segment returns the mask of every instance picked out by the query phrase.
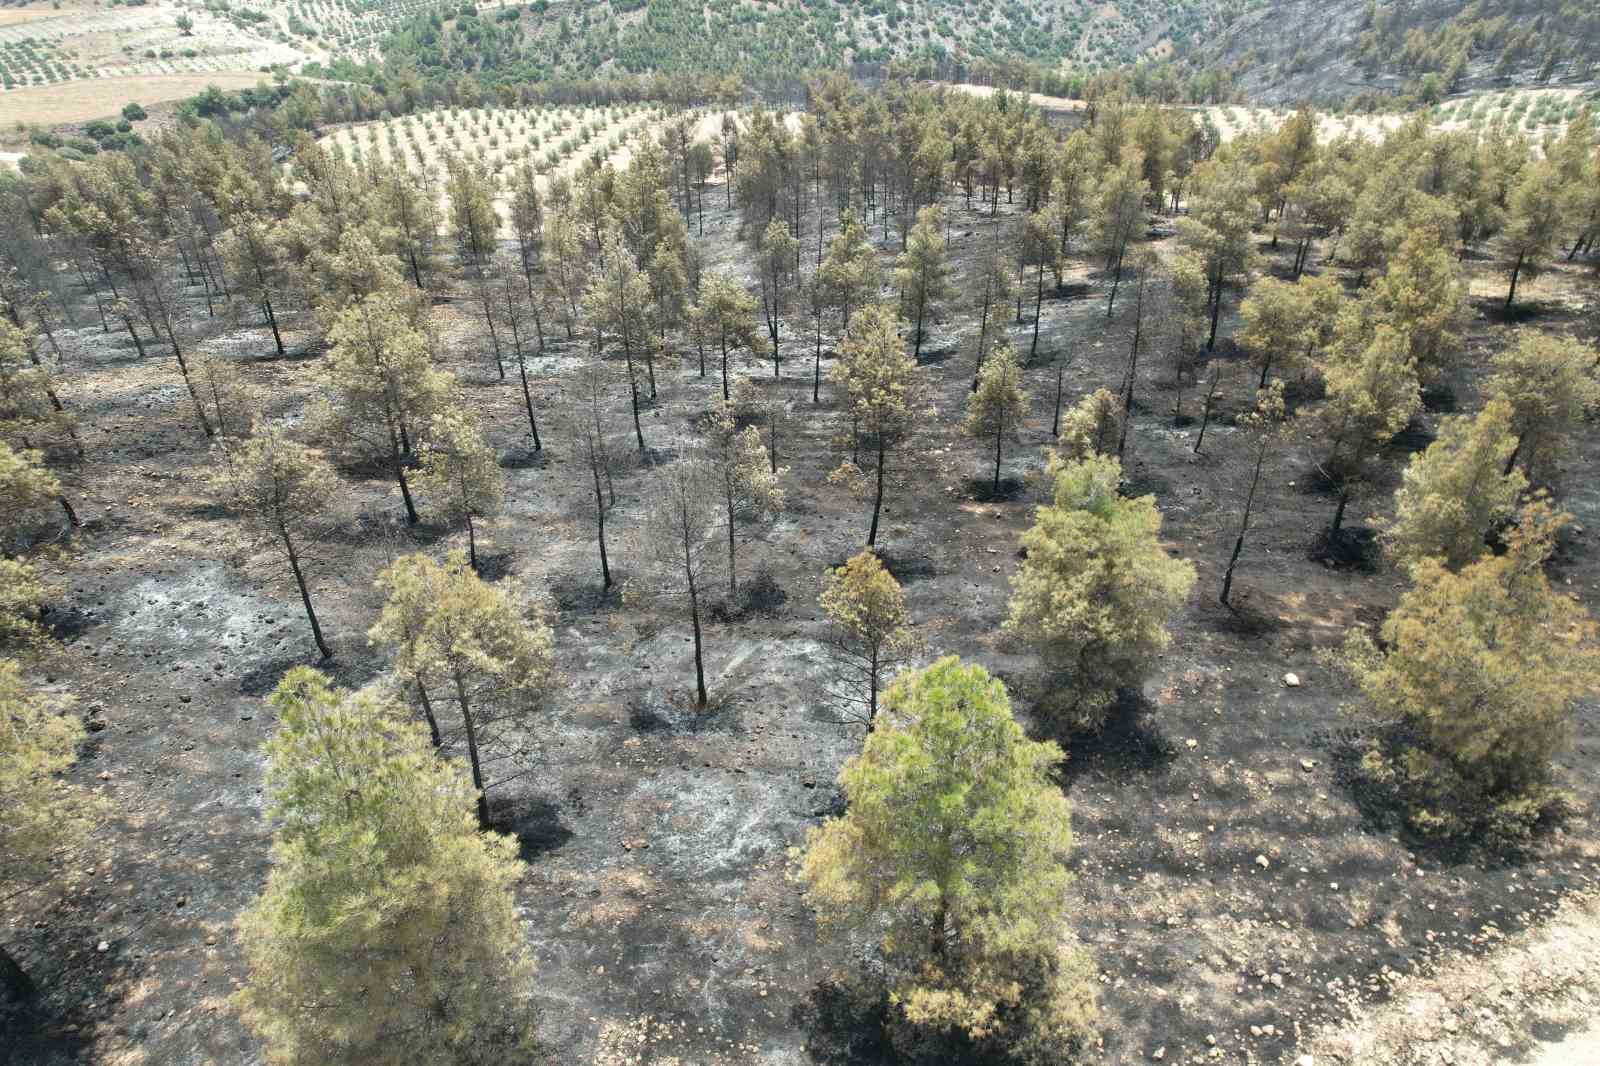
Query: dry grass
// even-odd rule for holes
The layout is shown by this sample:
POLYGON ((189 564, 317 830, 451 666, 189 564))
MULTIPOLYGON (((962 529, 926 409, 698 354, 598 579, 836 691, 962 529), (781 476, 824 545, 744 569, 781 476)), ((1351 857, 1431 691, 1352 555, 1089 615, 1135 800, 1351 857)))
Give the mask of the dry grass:
POLYGON ((145 106, 187 98, 214 84, 225 90, 237 90, 252 87, 265 77, 261 72, 220 72, 222 73, 154 75, 93 79, 59 85, 33 86, 0 94, 0 124, 8 137, 17 122, 50 126, 116 116, 124 104, 133 101, 145 106))

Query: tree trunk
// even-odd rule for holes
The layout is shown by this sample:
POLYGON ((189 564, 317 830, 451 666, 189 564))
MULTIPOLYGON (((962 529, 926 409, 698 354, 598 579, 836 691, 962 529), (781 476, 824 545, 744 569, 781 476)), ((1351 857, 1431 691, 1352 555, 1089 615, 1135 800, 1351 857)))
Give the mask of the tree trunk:
POLYGON ((1341 485, 1338 504, 1330 526, 1330 534, 1336 534, 1342 529, 1342 524, 1350 494, 1348 481, 1343 481, 1341 485))
POLYGON ((285 349, 277 321, 269 297, 263 296, 263 308, 273 335, 277 354, 281 356, 285 354, 285 349))
POLYGON ((1040 330, 1043 284, 1043 261, 1037 267, 1035 308, 1029 363, 1030 367, 1036 357, 1040 330))
POLYGON ((732 600, 737 594, 736 565, 736 541, 734 497, 730 487, 725 485, 725 497, 727 516, 728 546, 729 559, 730 605, 732 600))
POLYGON ((724 402, 730 401, 731 396, 728 378, 728 348, 726 334, 724 330, 720 345, 721 349, 721 380, 724 402))
POLYGON ((1197 454, 1200 452, 1204 437, 1214 406, 1214 399, 1220 378, 1220 362, 1214 362, 1212 379, 1203 404, 1202 420, 1193 451, 1197 454))
POLYGON ((596 502, 597 528, 597 538, 603 578, 603 589, 609 589, 613 582, 609 568, 605 534, 605 506, 598 466, 591 461, 591 472, 593 477, 596 502))
POLYGON ((701 625, 698 609, 698 596, 691 572, 689 578, 689 592, 693 633, 697 691, 697 707, 703 710, 708 701, 703 664, 703 645, 701 625))
POLYGON ((881 426, 878 433, 878 460, 876 478, 876 487, 874 509, 867 544, 869 548, 875 546, 883 497, 884 483, 884 470, 886 446, 885 442, 886 434, 881 426))
POLYGON ((436 749, 442 746, 442 735, 426 687, 419 677, 415 683, 425 719, 429 727, 432 746, 436 749))
POLYGON ((464 680, 458 671, 453 675, 467 740, 469 759, 473 783, 477 793, 477 812, 480 828, 489 829, 489 811, 481 767, 475 719, 466 694, 464 680))
POLYGON ((298 554, 286 528, 280 525, 279 532, 282 539, 286 555, 298 588, 308 620, 311 626, 315 642, 323 660, 331 659, 333 654, 325 639, 315 612, 305 579, 299 563, 298 554))
POLYGON ((519 353, 518 360, 519 371, 526 412, 530 426, 535 451, 542 451, 542 443, 539 435, 524 358, 519 353))
POLYGON ((1055 392, 1052 437, 1059 437, 1059 425, 1063 399, 1065 362, 1058 356, 1057 361, 1057 375, 1055 392))
POLYGON ((469 564, 473 572, 477 573, 479 569, 476 553, 475 527, 470 509, 466 514, 466 522, 469 533, 469 564))
POLYGON ((1004 426, 1004 415, 1002 411, 997 421, 995 456, 992 491, 992 495, 998 498, 1000 491, 1000 482, 1002 465, 1004 426))
POLYGON ((407 516, 408 524, 414 525, 420 520, 409 488, 405 472, 404 460, 395 431, 391 428, 391 462, 402 496, 407 516))
POLYGON ((1519 253, 1511 274, 1509 289, 1504 308, 1508 313, 1512 308, 1519 278, 1525 257, 1523 253, 1519 253))

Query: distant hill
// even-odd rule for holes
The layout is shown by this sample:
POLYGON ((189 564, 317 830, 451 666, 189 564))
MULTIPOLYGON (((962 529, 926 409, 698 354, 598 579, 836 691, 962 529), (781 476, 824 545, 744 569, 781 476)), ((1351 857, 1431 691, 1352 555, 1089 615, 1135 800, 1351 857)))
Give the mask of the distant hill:
POLYGON ((1052 70, 1090 72, 1174 52, 1220 24, 1225 0, 611 0, 599 3, 535 1, 529 4, 423 14, 404 20, 381 44, 384 57, 412 62, 425 74, 470 73, 485 81, 654 73, 738 73, 755 84, 796 78, 823 68, 868 73, 895 60, 923 60, 939 76, 961 79, 1016 62, 1052 70))
POLYGON ((1600 3, 1592 0, 1324 0, 1266 0, 1215 32, 1186 40, 1179 63, 1190 72, 1221 69, 1231 75, 1233 87, 1248 101, 1269 104, 1346 102, 1362 96, 1405 95, 1424 105, 1463 91, 1538 85, 1589 85, 1595 80, 1600 59, 1600 3))

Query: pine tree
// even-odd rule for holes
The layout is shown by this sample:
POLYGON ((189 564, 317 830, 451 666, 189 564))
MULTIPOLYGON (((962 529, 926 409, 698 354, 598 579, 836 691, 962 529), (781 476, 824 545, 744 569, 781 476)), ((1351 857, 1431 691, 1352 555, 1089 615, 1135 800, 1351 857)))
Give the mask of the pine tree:
POLYGON ((848 328, 855 309, 873 299, 878 292, 880 280, 876 253, 869 242, 866 231, 854 214, 847 209, 840 217, 838 231, 829 245, 827 255, 819 267, 818 277, 829 296, 830 305, 840 308, 843 327, 848 328))
POLYGON ((978 389, 968 399, 964 429, 969 435, 982 439, 992 439, 994 444, 994 468, 991 492, 999 496, 1004 441, 1008 438, 1015 438, 1022 419, 1026 415, 1028 402, 1022 370, 1009 346, 1002 343, 995 350, 981 371, 978 389))
POLYGON ((697 304, 698 316, 707 337, 720 348, 722 393, 724 402, 731 400, 729 365, 730 358, 742 350, 754 351, 755 342, 754 329, 755 300, 732 276, 722 272, 711 272, 703 278, 697 304))
POLYGON ((1402 792, 1411 829, 1425 836, 1448 838, 1486 837, 1492 843, 1524 844, 1538 824, 1567 803, 1554 783, 1550 759, 1570 742, 1572 704, 1600 692, 1600 655, 1595 624, 1575 599, 1551 588, 1543 569, 1558 530, 1571 516, 1555 514, 1544 501, 1528 504, 1508 537, 1505 555, 1485 557, 1453 573, 1440 558, 1422 558, 1411 570, 1412 585, 1382 625, 1380 646, 1363 633, 1351 636, 1344 659, 1373 715, 1408 727, 1412 738, 1396 753, 1372 752, 1362 768, 1402 792))
MULTIPOLYGON (((42 881, 63 868, 59 853, 82 843, 104 810, 98 798, 80 787, 64 783, 58 775, 76 762, 76 750, 85 733, 78 718, 28 687, 16 662, 0 658, 0 863, 12 888, 42 881)), ((17 1000, 31 999, 37 987, 18 962, 0 943, 0 990, 17 1000)))
POLYGON ((325 660, 333 656, 315 612, 303 566, 306 554, 326 532, 322 523, 339 494, 337 476, 326 461, 273 425, 222 452, 218 479, 229 505, 241 516, 248 530, 286 562, 296 584, 317 648, 325 660))
POLYGON ((338 315, 329 334, 332 345, 327 358, 332 397, 323 414, 329 437, 343 449, 384 463, 401 491, 408 522, 415 524, 419 519, 406 473, 409 454, 417 442, 412 435, 422 433, 447 400, 452 378, 434 367, 426 337, 411 325, 409 297, 392 288, 384 288, 353 303, 338 315))
POLYGON ((977 277, 971 284, 973 305, 979 316, 979 333, 974 368, 972 389, 976 391, 991 337, 1002 337, 1001 311, 1013 297, 1016 286, 1010 267, 999 246, 1000 227, 996 226, 992 228, 993 243, 982 255, 976 267, 977 277))
POLYGON ((1063 460, 1076 461, 1108 454, 1114 442, 1120 438, 1123 414, 1121 401, 1107 389, 1102 388, 1082 398, 1058 423, 1056 452, 1063 460))
POLYGON ((783 510, 786 500, 781 482, 788 468, 777 468, 761 438, 760 430, 751 425, 739 431, 733 408, 727 404, 720 404, 701 421, 701 429, 705 436, 707 455, 725 512, 727 531, 730 598, 737 596, 737 520, 745 516, 765 517, 774 516, 783 510))
POLYGON ((925 333, 924 325, 926 318, 936 315, 950 294, 949 270, 942 233, 944 222, 943 209, 936 204, 921 209, 910 232, 906 248, 897 261, 894 278, 899 290, 904 316, 913 326, 913 360, 919 359, 925 333))
POLYGON ((1257 387, 1265 389, 1270 371, 1275 367, 1282 373, 1291 373, 1300 366, 1304 355, 1313 345, 1313 310, 1306 289, 1297 283, 1292 284, 1271 278, 1264 278, 1252 286, 1240 307, 1241 326, 1235 339, 1251 356, 1260 369, 1257 387))
POLYGON ((842 566, 825 572, 819 605, 830 622, 827 642, 838 676, 838 695, 845 701, 866 705, 865 726, 869 733, 874 729, 883 679, 910 658, 917 646, 900 584, 872 551, 863 549, 842 566))
POLYGON ((1436 438, 1423 453, 1413 457, 1396 492, 1396 515, 1384 531, 1385 548, 1398 566, 1407 571, 1425 559, 1438 557, 1449 570, 1458 571, 1486 554, 1488 534, 1511 515, 1527 482, 1519 472, 1505 470, 1518 444, 1512 430, 1512 407, 1503 399, 1494 399, 1475 417, 1460 416, 1443 419, 1436 438))
POLYGON ((1117 492, 1122 470, 1116 459, 1102 456, 1076 461, 1052 461, 1053 503, 1039 507, 1035 524, 1022 538, 1027 557, 1012 583, 1013 593, 1004 630, 1036 649, 1058 686, 1049 698, 1048 709, 1069 729, 1099 729, 1119 689, 1140 684, 1170 640, 1165 624, 1186 601, 1196 579, 1191 563, 1170 557, 1159 541, 1161 518, 1152 497, 1124 498, 1117 492))
POLYGON ((774 378, 780 375, 779 336, 782 313, 790 303, 796 270, 795 265, 800 243, 791 234, 787 224, 775 216, 768 224, 761 237, 758 263, 762 306, 772 346, 774 378))
POLYGON ((1493 373, 1485 385, 1486 397, 1505 400, 1511 407, 1511 430, 1517 441, 1513 454, 1507 461, 1507 473, 1518 460, 1532 481, 1546 484, 1555 478, 1558 463, 1570 447, 1570 438, 1589 408, 1600 402, 1600 386, 1593 376, 1594 353, 1577 340, 1542 333, 1522 332, 1513 345, 1496 354, 1491 361, 1493 373))
POLYGON ((1095 252, 1112 278, 1108 292, 1107 317, 1111 315, 1122 276, 1124 262, 1129 246, 1144 223, 1144 205, 1150 190, 1141 177, 1142 161, 1136 155, 1118 165, 1114 163, 1104 173, 1093 220, 1093 243, 1095 252))
POLYGON ((894 310, 887 304, 871 304, 859 311, 853 318, 845 340, 840 344, 832 376, 845 392, 860 430, 875 439, 877 455, 876 485, 872 520, 866 544, 875 546, 882 506, 887 453, 911 428, 913 409, 919 388, 915 362, 905 351, 894 310))
POLYGON ((1497 257, 1509 275, 1509 285, 1504 307, 1509 312, 1513 307, 1519 280, 1534 277, 1542 271, 1553 250, 1559 232, 1564 191, 1559 170, 1550 160, 1538 160, 1527 165, 1510 195, 1505 225, 1496 243, 1497 257))
POLYGON ((483 827, 490 825, 490 767, 520 756, 521 733, 554 683, 553 636, 539 608, 518 605, 504 588, 481 581, 462 552, 452 551, 441 565, 419 553, 400 557, 378 575, 376 586, 386 597, 379 619, 369 632, 370 641, 388 650, 409 690, 416 692, 436 746, 450 752, 463 743, 477 797, 478 818, 483 827), (441 726, 441 714, 432 694, 443 690, 455 703, 460 726, 441 726))
POLYGON ((43 642, 45 633, 38 620, 41 608, 47 601, 47 590, 29 562, 13 554, 17 542, 35 519, 39 510, 53 504, 60 496, 60 484, 44 469, 38 452, 14 450, 0 439, 0 650, 34 650, 43 642))
POLYGON ((1013 717, 1004 687, 983 670, 950 656, 896 679, 884 694, 880 725, 839 774, 847 811, 809 833, 799 872, 808 899, 826 930, 861 930, 877 939, 886 969, 892 1029, 909 1044, 930 1033, 964 1038, 1025 1061, 1059 1061, 1088 1036, 1095 1012, 1091 965, 1082 952, 1062 946, 1070 876, 1064 864, 1071 846, 1068 803, 1052 775, 1063 754, 1055 744, 1029 741, 1013 717))
POLYGON ((1233 550, 1226 566, 1219 600, 1225 606, 1231 606, 1230 598, 1235 570, 1244 547, 1253 516, 1255 500, 1266 460, 1275 445, 1280 442, 1284 433, 1285 410, 1282 382, 1275 382, 1270 387, 1260 390, 1254 408, 1240 419, 1240 427, 1251 443, 1253 454, 1252 473, 1240 513, 1240 523, 1233 550))
POLYGON ((456 762, 435 760, 420 729, 375 694, 338 692, 321 674, 302 666, 287 674, 270 700, 281 722, 267 749, 268 812, 274 823, 273 866, 262 895, 238 920, 238 934, 249 975, 233 1000, 245 1023, 265 1043, 268 1061, 289 1066, 391 1066, 422 1061, 480 1066, 525 1061, 534 1054, 529 990, 533 969, 517 916, 514 888, 525 872, 512 838, 477 832, 473 814, 473 790, 456 762))
POLYGON ((1338 535, 1353 488, 1378 450, 1400 432, 1421 407, 1420 385, 1405 336, 1381 322, 1368 335, 1357 311, 1340 326, 1343 336, 1323 369, 1327 399, 1322 415, 1332 448, 1326 469, 1339 487, 1339 501, 1330 526, 1330 534, 1338 535))
POLYGON ((421 472, 420 480, 425 493, 437 498, 447 521, 465 521, 469 535, 469 561, 473 570, 478 571, 478 562, 475 518, 490 516, 499 510, 502 500, 502 478, 495 452, 486 442, 475 419, 462 406, 450 405, 434 415, 430 422, 427 440, 420 450, 421 472))
POLYGON ((594 332, 594 348, 603 353, 607 337, 622 350, 627 374, 634 428, 640 455, 647 453, 640 416, 639 363, 650 344, 648 319, 651 303, 649 284, 631 252, 623 244, 619 233, 612 229, 603 236, 602 266, 592 279, 583 297, 584 315, 594 332))
POLYGON ((1423 230, 1407 235, 1390 258, 1385 273, 1373 285, 1367 298, 1370 320, 1384 322, 1405 335, 1422 384, 1431 383, 1454 366, 1463 345, 1462 327, 1466 314, 1466 287, 1455 257, 1423 230))
POLYGON ((713 543, 719 518, 719 487, 711 464, 695 456, 666 466, 658 475, 633 546, 642 570, 629 584, 629 593, 636 597, 652 595, 682 596, 689 613, 693 633, 697 708, 704 709, 708 701, 705 677, 700 602, 708 583, 714 551, 713 543))

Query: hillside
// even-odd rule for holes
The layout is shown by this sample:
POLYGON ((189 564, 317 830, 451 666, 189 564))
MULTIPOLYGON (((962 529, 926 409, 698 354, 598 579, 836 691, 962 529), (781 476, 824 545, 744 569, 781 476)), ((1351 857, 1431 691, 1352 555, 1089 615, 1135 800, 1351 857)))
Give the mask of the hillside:
POLYGON ((789 80, 820 68, 872 70, 894 60, 923 60, 942 73, 962 77, 986 67, 1020 61, 1045 68, 1095 70, 1169 53, 1218 21, 1223 5, 1215 0, 1125 0, 1115 3, 1086 0, 981 0, 968 4, 945 0, 828 0, 757 3, 746 0, 621 0, 596 4, 534 2, 528 5, 416 15, 381 43, 385 58, 413 62, 426 73, 470 73, 490 82, 615 74, 702 72, 739 73, 758 84, 789 80))
POLYGON ((1228 71, 1240 96, 1255 103, 1280 104, 1309 100, 1329 103, 1399 94, 1430 104, 1452 93, 1513 86, 1590 84, 1596 76, 1595 48, 1600 42, 1600 7, 1587 0, 1458 0, 1266 0, 1212 34, 1191 38, 1180 59, 1189 71, 1228 71))

